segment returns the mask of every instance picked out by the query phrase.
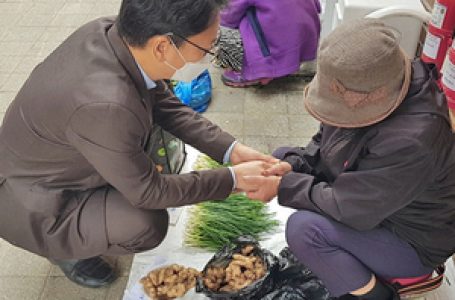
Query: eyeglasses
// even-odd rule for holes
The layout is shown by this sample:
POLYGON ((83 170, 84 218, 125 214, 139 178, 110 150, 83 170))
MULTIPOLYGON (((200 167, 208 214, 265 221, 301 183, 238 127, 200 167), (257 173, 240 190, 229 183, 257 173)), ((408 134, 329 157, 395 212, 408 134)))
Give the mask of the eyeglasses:
POLYGON ((175 36, 181 39, 195 47, 207 54, 209 54, 213 56, 216 56, 216 50, 219 44, 221 37, 221 33, 222 32, 218 31, 217 37, 211 49, 209 50, 197 44, 178 34, 173 33, 169 33, 165 34, 171 37, 174 36, 175 36))
POLYGON ((221 31, 218 31, 217 37, 211 49, 209 50, 205 48, 200 46, 197 44, 178 34, 172 33, 171 32, 164 35, 168 35, 170 39, 175 45, 175 41, 171 37, 175 36, 183 40, 188 43, 207 54, 209 54, 215 58, 215 59, 219 59, 220 55, 222 55, 229 58, 224 62, 228 65, 228 67, 234 70, 238 70, 241 64, 239 61, 235 66, 233 62, 238 61, 238 58, 237 58, 230 53, 224 49, 219 47, 220 46, 220 42, 222 38, 222 34, 221 31))

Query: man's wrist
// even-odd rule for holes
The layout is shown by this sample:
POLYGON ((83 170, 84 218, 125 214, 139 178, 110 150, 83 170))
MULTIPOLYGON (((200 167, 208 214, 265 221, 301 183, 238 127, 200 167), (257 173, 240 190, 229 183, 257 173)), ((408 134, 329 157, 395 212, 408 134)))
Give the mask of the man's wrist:
POLYGON ((232 188, 233 192, 235 190, 237 186, 237 182, 235 172, 233 168, 234 167, 228 167, 228 168, 231 173, 231 174, 233 181, 233 186, 232 188))
POLYGON ((239 142, 235 141, 229 146, 229 147, 226 151, 224 156, 223 159, 223 163, 230 163, 231 159, 232 152, 234 148, 234 146, 239 142))

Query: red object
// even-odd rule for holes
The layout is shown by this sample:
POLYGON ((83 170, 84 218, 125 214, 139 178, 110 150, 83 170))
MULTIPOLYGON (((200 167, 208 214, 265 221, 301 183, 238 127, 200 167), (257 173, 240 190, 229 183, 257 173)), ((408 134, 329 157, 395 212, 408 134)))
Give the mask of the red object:
POLYGON ((448 52, 448 58, 445 64, 444 68, 444 72, 442 78, 442 84, 443 90, 446 96, 448 108, 453 111, 455 110, 455 49, 454 47, 455 41, 450 48, 448 52))
POLYGON ((427 63, 432 63, 436 65, 439 71, 441 71, 446 55, 448 49, 452 42, 452 37, 455 26, 455 1, 451 0, 436 0, 433 9, 431 21, 430 21, 424 47, 422 52, 421 59, 427 63))
POLYGON ((420 283, 425 281, 432 277, 432 273, 430 273, 430 274, 418 277, 410 278, 398 278, 386 280, 389 282, 393 284, 393 283, 397 283, 401 285, 402 286, 408 286, 414 284, 420 283))
POLYGON ((430 22, 435 28, 446 31, 453 32, 455 25, 455 4, 453 0, 436 0, 434 4, 432 14, 432 18, 430 22))

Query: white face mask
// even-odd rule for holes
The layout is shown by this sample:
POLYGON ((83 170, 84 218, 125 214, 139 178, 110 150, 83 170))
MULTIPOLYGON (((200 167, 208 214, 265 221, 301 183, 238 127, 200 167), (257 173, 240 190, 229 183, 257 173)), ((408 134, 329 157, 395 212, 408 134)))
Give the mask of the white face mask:
POLYGON ((186 82, 190 82, 196 78, 204 71, 209 68, 210 62, 210 58, 207 53, 202 59, 197 62, 187 62, 186 60, 178 49, 172 41, 172 44, 185 64, 184 64, 182 68, 178 69, 166 61, 164 63, 170 67, 175 70, 175 72, 170 79, 173 80, 186 82))

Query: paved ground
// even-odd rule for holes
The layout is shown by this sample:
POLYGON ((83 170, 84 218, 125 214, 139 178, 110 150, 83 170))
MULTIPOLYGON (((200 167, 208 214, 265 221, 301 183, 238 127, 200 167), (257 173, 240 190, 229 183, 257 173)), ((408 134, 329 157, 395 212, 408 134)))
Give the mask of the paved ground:
MULTIPOLYGON (((78 26, 96 17, 116 14, 120 1, 115 0, 0 0, 0 120, 6 109, 35 65, 42 60, 78 26)), ((265 152, 270 152, 276 147, 282 145, 300 145, 307 141, 317 127, 317 123, 308 116, 303 107, 301 97, 305 80, 301 78, 290 78, 273 82, 267 88, 233 89, 223 86, 219 80, 219 70, 213 70, 214 91, 213 100, 205 115, 245 143, 265 152)), ((14 247, 0 239, 0 300, 64 300, 121 299, 123 290, 126 284, 132 257, 125 257, 118 259, 112 259, 120 269, 121 278, 111 287, 103 289, 87 289, 81 288, 66 280, 62 273, 44 259, 14 247)))

